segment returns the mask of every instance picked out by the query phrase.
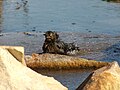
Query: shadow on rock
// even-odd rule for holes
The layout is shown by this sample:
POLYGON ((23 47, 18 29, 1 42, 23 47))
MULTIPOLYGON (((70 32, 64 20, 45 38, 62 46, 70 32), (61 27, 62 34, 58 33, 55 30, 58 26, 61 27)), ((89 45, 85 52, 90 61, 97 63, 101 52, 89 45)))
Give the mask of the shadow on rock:
POLYGON ((107 66, 106 66, 95 71, 90 74, 85 80, 76 90, 119 90, 120 86, 120 81, 119 83, 120 77, 120 68, 117 62, 112 62, 112 63, 107 66))

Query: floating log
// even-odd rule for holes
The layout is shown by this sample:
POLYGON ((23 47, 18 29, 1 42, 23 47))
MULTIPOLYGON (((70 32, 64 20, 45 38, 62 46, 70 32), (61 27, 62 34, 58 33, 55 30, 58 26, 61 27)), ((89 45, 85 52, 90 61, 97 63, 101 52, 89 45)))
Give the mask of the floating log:
POLYGON ((95 69, 100 68, 109 64, 108 62, 104 62, 92 60, 89 60, 82 58, 71 56, 62 55, 56 54, 51 54, 45 53, 47 54, 32 54, 32 56, 25 56, 26 63, 28 67, 32 68, 47 69, 83 69, 87 68, 85 69, 90 69, 94 68, 95 69))

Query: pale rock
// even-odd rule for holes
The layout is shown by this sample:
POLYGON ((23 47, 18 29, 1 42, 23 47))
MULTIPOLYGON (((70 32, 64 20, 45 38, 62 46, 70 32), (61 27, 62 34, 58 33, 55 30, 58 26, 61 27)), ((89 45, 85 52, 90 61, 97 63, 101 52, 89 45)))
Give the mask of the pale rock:
POLYGON ((120 68, 117 62, 112 62, 110 65, 106 66, 95 71, 88 76, 88 78, 86 78, 86 80, 75 90, 120 90, 120 68))
POLYGON ((26 66, 26 63, 24 59, 24 47, 18 46, 0 46, 0 48, 1 48, 5 49, 14 56, 15 59, 16 57, 16 60, 20 61, 22 64, 26 66))
POLYGON ((22 64, 18 61, 17 61, 15 56, 14 56, 12 51, 12 55, 9 51, 10 50, 12 50, 10 49, 14 47, 8 47, 6 50, 6 46, 4 49, 4 47, 0 47, 0 90, 68 90, 67 88, 62 85, 57 81, 53 78, 51 77, 44 76, 35 72, 32 70, 28 68, 22 64))

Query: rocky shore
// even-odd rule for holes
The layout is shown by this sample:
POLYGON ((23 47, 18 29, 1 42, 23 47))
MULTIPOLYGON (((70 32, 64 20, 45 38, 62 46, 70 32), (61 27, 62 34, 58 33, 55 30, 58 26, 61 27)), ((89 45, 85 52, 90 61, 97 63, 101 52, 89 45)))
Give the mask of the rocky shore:
POLYGON ((24 58, 22 57, 24 54, 23 49, 21 52, 21 48, 23 47, 10 47, 6 46, 8 47, 3 46, 5 47, 0 47, 0 76, 1 74, 0 81, 0 90, 61 90, 59 89, 64 90, 69 90, 65 87, 59 82, 53 78, 51 77, 44 76, 35 72, 29 68, 24 65, 22 64, 24 64, 22 59, 24 58), (13 52, 15 51, 16 53, 11 53, 11 51, 13 52), (17 53, 18 53, 22 53, 18 55, 17 53))
POLYGON ((53 68, 66 69, 74 69, 83 67, 88 68, 92 67, 101 68, 94 71, 86 78, 86 80, 75 90, 119 90, 120 86, 119 79, 120 81, 120 68, 117 62, 109 63, 105 62, 101 62, 79 58, 79 59, 74 57, 68 56, 48 54, 40 54, 42 55, 35 54, 34 53, 32 57, 25 57, 26 60, 23 59, 24 53, 24 49, 23 47, 7 46, 0 46, 0 72, 1 76, 0 81, 0 89, 3 90, 9 89, 12 90, 35 90, 60 90, 58 89, 65 90, 69 90, 53 78, 45 76, 42 75, 37 73, 26 66, 28 66, 33 68, 35 67, 39 67, 53 69, 53 68), (44 66, 47 65, 48 65, 48 67, 44 66))
POLYGON ((120 79, 120 68, 117 62, 115 62, 111 63, 111 64, 97 70, 91 73, 86 79, 76 90, 119 90, 120 88, 120 81, 119 83, 120 79))

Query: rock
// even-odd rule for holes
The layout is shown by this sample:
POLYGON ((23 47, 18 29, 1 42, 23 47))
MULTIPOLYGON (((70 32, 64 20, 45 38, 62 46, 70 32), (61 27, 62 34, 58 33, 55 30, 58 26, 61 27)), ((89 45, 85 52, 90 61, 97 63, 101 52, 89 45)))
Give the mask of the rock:
POLYGON ((102 62, 93 60, 89 60, 81 58, 70 56, 55 54, 51 54, 45 53, 47 54, 32 54, 32 56, 27 57, 29 56, 24 57, 26 58, 26 63, 28 67, 32 68, 51 69, 81 69, 86 68, 90 69, 91 68, 96 68, 94 69, 102 67, 109 64, 110 63, 104 62, 102 62))
MULTIPOLYGON (((16 53, 15 55, 16 51, 22 50, 21 49, 21 47, 0 47, 0 90, 61 90, 59 89, 63 90, 67 90, 67 88, 62 85, 58 81, 57 82, 54 78, 45 76, 42 75, 37 73, 30 69, 25 66, 18 61, 17 62, 16 53), (10 50, 12 50, 12 53, 10 53, 10 50), (14 52, 14 56, 13 53, 13 51, 14 52), (15 50, 15 53, 14 51, 15 50)), ((23 53, 22 51, 21 53, 23 53)), ((22 60, 22 57, 21 58, 22 60)))
MULTIPOLYGON (((16 57, 16 60, 20 61, 22 64, 26 66, 26 63, 24 59, 24 48, 20 46, 0 46, 0 48, 3 48, 4 49, 14 56, 15 59, 16 57)), ((9 56, 8 55, 8 57, 9 57, 9 56)))
POLYGON ((75 90, 120 90, 120 67, 119 67, 117 62, 115 62, 111 63, 111 64, 97 70, 92 73, 87 77, 89 78, 85 78, 87 79, 75 90))

